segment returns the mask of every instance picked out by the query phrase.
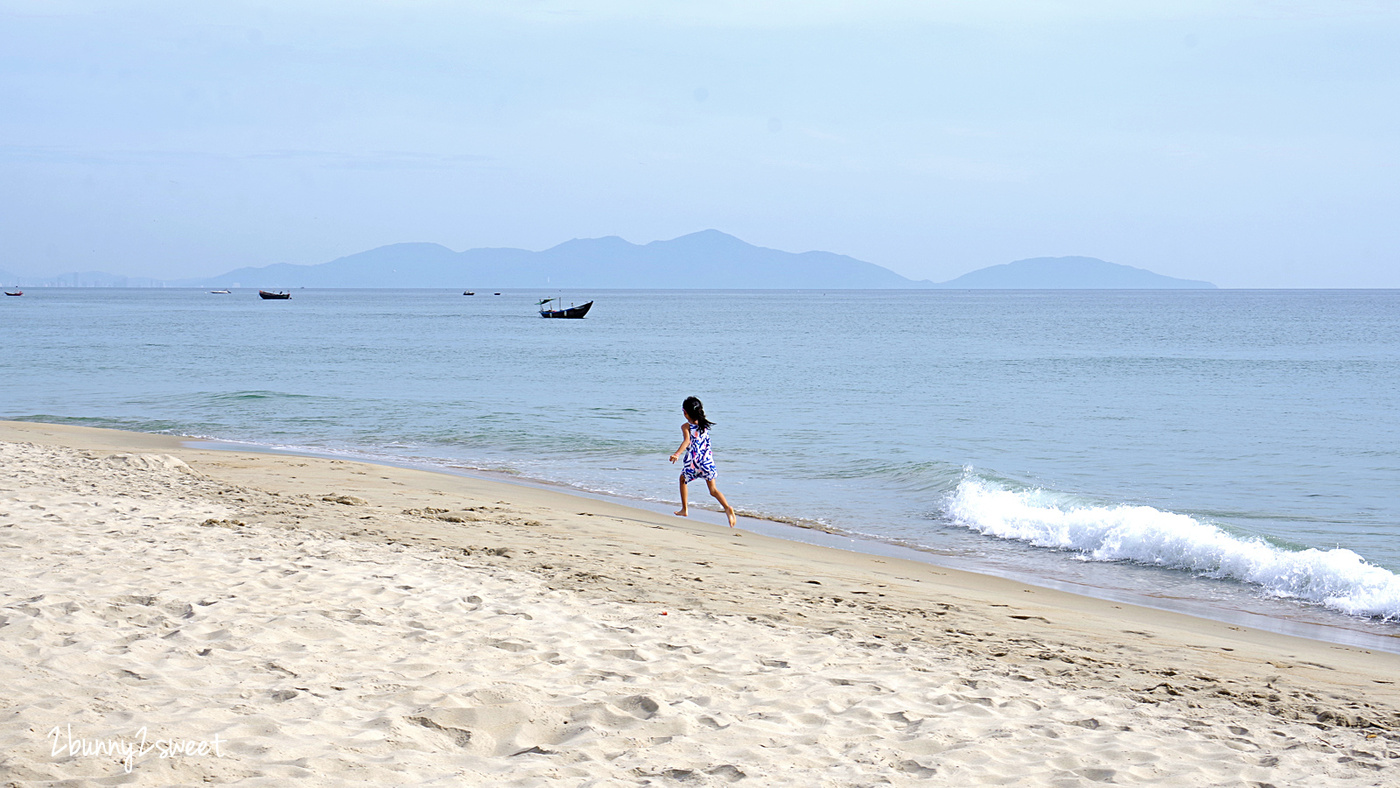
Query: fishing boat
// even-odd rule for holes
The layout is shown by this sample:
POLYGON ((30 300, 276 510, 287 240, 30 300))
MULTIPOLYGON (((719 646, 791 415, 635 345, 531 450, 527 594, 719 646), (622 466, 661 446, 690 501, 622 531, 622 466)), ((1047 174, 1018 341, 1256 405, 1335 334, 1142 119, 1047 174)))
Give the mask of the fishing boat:
POLYGON ((263 290, 259 290, 259 295, 262 299, 273 300, 282 300, 289 299, 291 296, 290 292, 282 291, 271 292, 263 290))
POLYGON ((464 291, 463 295, 468 296, 474 296, 476 292, 472 291, 464 291))
POLYGON ((208 291, 212 294, 231 294, 231 290, 224 289, 222 290, 216 290, 208 291))
POLYGON ((8 290, 4 291, 6 296, 23 296, 23 291, 17 289, 13 291, 8 290))
POLYGON ((580 306, 571 305, 567 308, 557 309, 549 309, 545 306, 557 300, 562 307, 562 299, 551 298, 542 300, 536 303, 540 308, 540 317, 548 318, 581 319, 585 317, 593 304, 592 300, 580 306))

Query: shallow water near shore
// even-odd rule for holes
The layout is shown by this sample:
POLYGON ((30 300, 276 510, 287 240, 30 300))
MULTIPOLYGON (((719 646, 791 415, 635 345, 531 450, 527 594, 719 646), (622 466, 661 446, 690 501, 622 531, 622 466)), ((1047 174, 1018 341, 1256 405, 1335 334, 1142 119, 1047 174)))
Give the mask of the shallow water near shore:
MULTIPOLYGON (((1400 502, 1394 492, 1400 477, 1400 291, 829 292, 579 292, 565 299, 597 302, 586 321, 542 321, 533 313, 534 291, 470 297, 447 291, 296 291, 288 302, 261 302, 252 291, 46 289, 3 303, 8 372, 0 383, 1 417, 199 436, 269 447, 504 474, 647 502, 676 500, 675 469, 665 461, 680 439, 680 399, 698 394, 712 419, 720 487, 744 513, 915 548, 965 568, 1034 579, 1105 594, 1125 593, 1206 615, 1253 614, 1386 636, 1400 635, 1400 502)), ((691 502, 711 503, 700 486, 691 502)))

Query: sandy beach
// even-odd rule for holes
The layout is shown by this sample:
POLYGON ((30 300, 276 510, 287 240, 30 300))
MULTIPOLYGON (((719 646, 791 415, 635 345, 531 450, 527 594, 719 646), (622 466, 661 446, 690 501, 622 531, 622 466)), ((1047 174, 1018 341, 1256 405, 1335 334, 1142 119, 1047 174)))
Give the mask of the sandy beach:
POLYGON ((536 487, 339 460, 188 448, 176 437, 2 421, 0 447, 0 779, 4 785, 793 785, 1400 785, 1400 657, 1074 595, 915 562, 805 545, 536 487))

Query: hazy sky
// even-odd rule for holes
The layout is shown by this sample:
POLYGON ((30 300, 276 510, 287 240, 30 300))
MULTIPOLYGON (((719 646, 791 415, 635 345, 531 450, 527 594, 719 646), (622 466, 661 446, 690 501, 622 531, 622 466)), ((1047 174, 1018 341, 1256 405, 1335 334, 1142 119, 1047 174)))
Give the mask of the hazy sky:
POLYGON ((1400 287, 1400 3, 1393 1, 888 2, 619 0, 599 2, 82 2, 0 2, 0 269, 38 273, 95 270, 172 279, 276 262, 315 263, 396 241, 433 241, 450 247, 513 246, 539 250, 574 237, 619 235, 638 244, 714 227, 765 247, 840 252, 935 282, 1022 257, 1080 254, 1232 287, 1400 287))

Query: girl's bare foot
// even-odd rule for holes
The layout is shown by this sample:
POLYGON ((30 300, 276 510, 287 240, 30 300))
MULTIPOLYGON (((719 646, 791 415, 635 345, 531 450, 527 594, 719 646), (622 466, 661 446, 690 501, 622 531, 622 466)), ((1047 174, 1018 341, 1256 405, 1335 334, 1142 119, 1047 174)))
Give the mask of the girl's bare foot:
POLYGON ((675 515, 684 517, 688 516, 687 510, 683 509, 674 513, 675 515))
POLYGON ((734 510, 730 509, 726 511, 726 512, 730 528, 736 527, 737 523, 737 518, 734 510))

